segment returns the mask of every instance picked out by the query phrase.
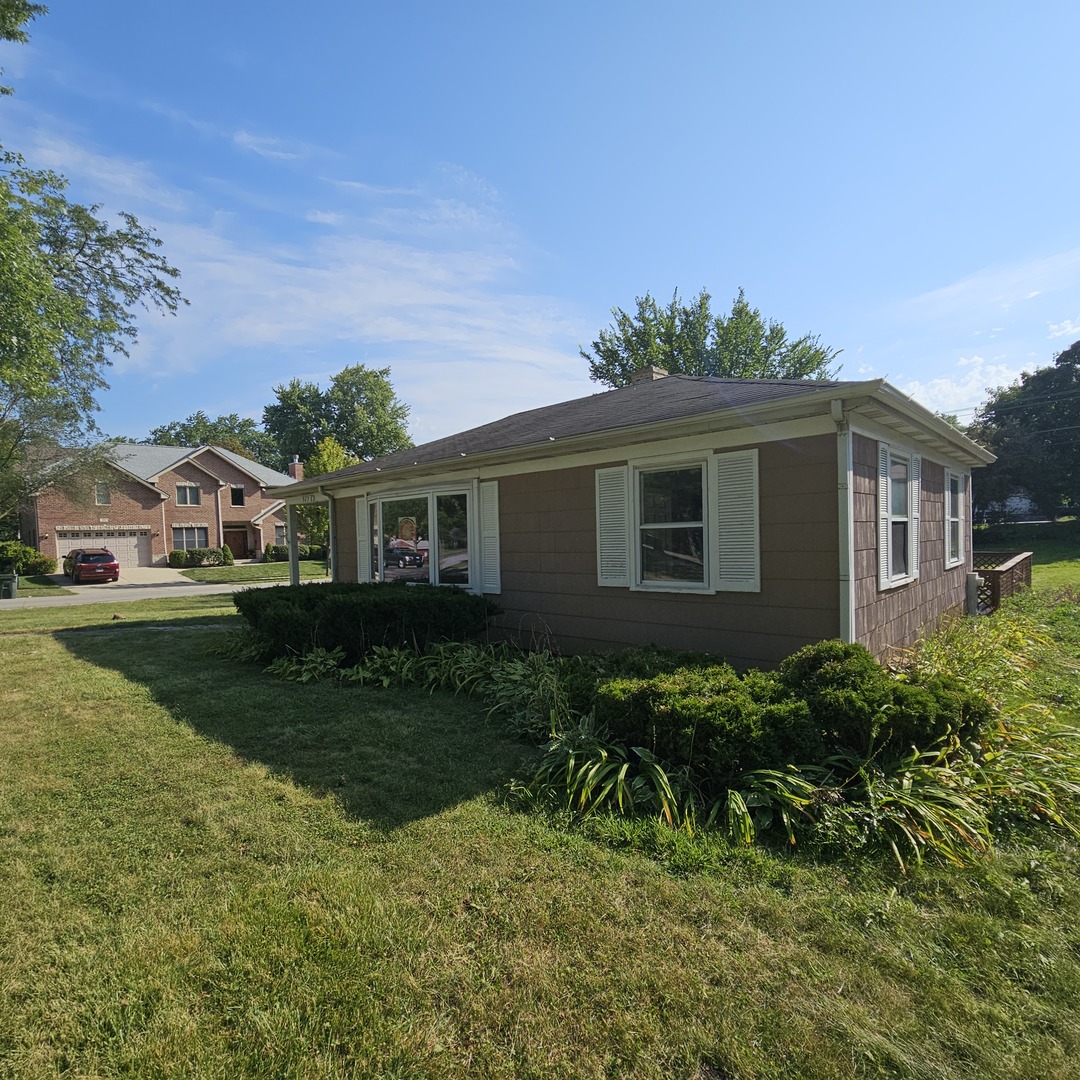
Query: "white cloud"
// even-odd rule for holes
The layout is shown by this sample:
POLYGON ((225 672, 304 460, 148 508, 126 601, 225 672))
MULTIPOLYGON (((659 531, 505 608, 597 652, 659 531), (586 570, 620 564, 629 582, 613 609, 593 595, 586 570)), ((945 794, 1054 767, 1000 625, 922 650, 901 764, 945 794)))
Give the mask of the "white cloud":
POLYGON ((310 210, 305 215, 305 220, 312 223, 330 225, 339 225, 344 219, 343 215, 339 213, 330 211, 310 210))
POLYGON ((284 140, 271 136, 260 136, 244 131, 236 131, 232 137, 233 144, 241 148, 253 152, 263 157, 278 160, 294 160, 302 156, 296 149, 287 149, 284 140))
POLYGON ((924 406, 938 412, 959 414, 962 420, 968 419, 975 407, 987 399, 989 390, 1011 383, 1020 377, 1021 370, 1010 365, 1001 357, 986 358, 977 354, 970 357, 961 357, 956 362, 957 376, 945 375, 927 380, 913 380, 903 383, 900 388, 924 406))
POLYGON ((1080 316, 1076 321, 1069 319, 1057 324, 1050 323, 1048 337, 1053 339, 1065 336, 1069 336, 1080 335, 1080 316))

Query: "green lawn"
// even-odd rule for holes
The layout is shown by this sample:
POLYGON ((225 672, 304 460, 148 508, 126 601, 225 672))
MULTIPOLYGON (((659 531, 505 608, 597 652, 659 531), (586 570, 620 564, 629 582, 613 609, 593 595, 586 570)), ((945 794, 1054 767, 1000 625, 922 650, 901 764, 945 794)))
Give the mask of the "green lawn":
POLYGON ((18 581, 18 594, 20 598, 28 596, 54 596, 73 595, 70 589, 64 587, 52 577, 45 575, 20 575, 18 581))
MULTIPOLYGON (((289 564, 285 562, 269 562, 217 567, 204 567, 180 571, 182 575, 194 581, 203 583, 222 584, 237 582, 259 582, 274 581, 289 582, 289 564)), ((326 568, 323 562, 305 560, 298 563, 301 580, 327 577, 326 568)))
POLYGON ((1070 585, 1080 586, 1080 522, 1070 519, 1059 522, 1020 523, 976 528, 974 532, 974 547, 975 551, 1032 552, 1032 588, 1054 588, 1070 585))
MULTIPOLYGON (((120 623, 104 604, 91 631, 0 635, 5 674, 0 695, 0 1075, 15 1077, 459 1077, 851 1078, 1075 1077, 1080 1053, 1080 874, 1075 843, 1046 831, 1037 848, 1020 840, 970 870, 929 868, 904 879, 889 864, 817 865, 804 855, 745 850, 648 826, 652 855, 619 844, 627 835, 601 822, 587 830, 523 812, 504 797, 507 783, 531 751, 486 721, 481 707, 463 698, 279 681, 218 657, 223 635, 190 620, 229 611, 230 597, 203 597, 204 609, 124 604, 120 623)), ((71 609, 49 609, 56 626, 71 626, 71 609)))

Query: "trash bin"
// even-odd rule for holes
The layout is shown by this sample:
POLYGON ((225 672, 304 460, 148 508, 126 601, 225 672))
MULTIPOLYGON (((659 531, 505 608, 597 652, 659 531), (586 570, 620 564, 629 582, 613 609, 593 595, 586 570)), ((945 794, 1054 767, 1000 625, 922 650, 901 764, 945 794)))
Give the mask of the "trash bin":
POLYGON ((0 573, 0 599, 17 599, 18 595, 18 575, 14 573, 0 573))

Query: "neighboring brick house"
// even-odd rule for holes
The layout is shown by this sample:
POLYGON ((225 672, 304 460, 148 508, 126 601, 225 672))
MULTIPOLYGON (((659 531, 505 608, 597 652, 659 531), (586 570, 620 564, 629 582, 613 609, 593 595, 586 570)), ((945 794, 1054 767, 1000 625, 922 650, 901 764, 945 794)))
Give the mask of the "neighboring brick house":
POLYGON ((105 546, 117 555, 122 566, 144 566, 165 564, 169 550, 228 546, 237 559, 260 558, 266 544, 285 542, 284 501, 267 494, 267 487, 287 485, 302 475, 302 466, 294 462, 288 476, 218 446, 191 448, 150 445, 120 444, 114 449, 109 474, 96 482, 88 481, 85 501, 75 502, 54 488, 38 492, 19 516, 22 541, 59 560, 75 547, 105 546))
POLYGON ((457 586, 492 596, 500 609, 495 627, 526 644, 548 642, 570 652, 651 643, 722 654, 738 666, 775 664, 804 644, 835 637, 863 643, 878 656, 912 643, 922 628, 964 605, 971 554, 970 474, 995 458, 950 424, 883 381, 737 380, 674 376, 650 368, 630 386, 514 415, 471 430, 271 492, 295 507, 329 498, 335 578, 360 581, 401 579, 457 586), (394 558, 402 543, 430 553, 418 566, 394 558))

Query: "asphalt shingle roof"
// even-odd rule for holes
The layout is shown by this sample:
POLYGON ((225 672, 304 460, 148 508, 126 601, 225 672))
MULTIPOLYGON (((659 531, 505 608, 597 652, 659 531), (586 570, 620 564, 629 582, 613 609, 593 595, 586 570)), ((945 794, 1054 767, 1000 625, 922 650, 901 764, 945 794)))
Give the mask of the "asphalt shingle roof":
MULTIPOLYGON (((152 482, 152 478, 167 470, 178 462, 187 458, 200 448, 134 444, 120 444, 112 451, 112 456, 117 465, 133 475, 147 482, 152 482)), ((287 485, 295 482, 288 475, 266 467, 254 461, 220 447, 213 446, 213 452, 236 465, 258 479, 261 484, 268 487, 287 485)))
POLYGON ((565 402, 517 413, 506 418, 382 457, 330 474, 335 478, 420 464, 429 464, 468 455, 514 449, 577 436, 666 421, 727 409, 737 410, 827 389, 859 384, 839 381, 722 379, 672 375, 565 402))

